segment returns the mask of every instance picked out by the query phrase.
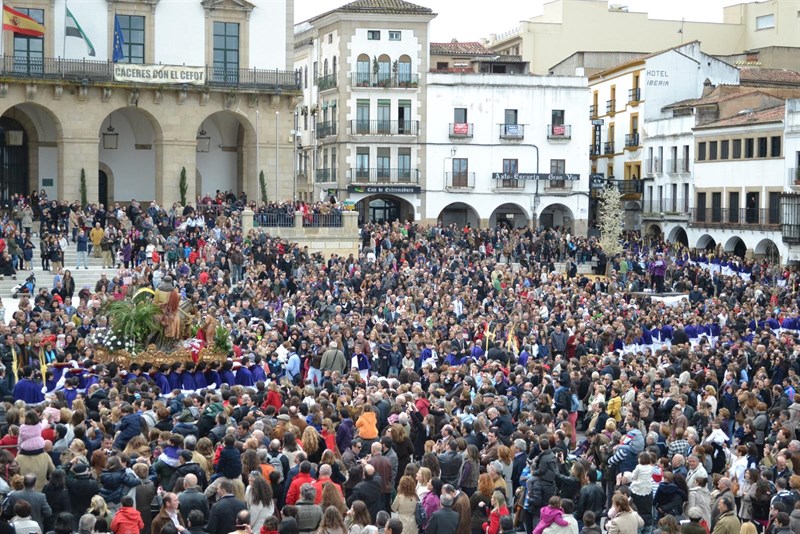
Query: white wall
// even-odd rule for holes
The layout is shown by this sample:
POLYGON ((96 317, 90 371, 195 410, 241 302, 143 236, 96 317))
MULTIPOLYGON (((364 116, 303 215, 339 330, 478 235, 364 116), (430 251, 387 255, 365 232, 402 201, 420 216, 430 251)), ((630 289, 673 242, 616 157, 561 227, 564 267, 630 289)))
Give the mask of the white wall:
POLYGON ((294 37, 286 33, 286 17, 287 3, 295 0, 249 0, 257 6, 251 12, 249 25, 250 39, 250 61, 249 68, 291 70, 292 59, 286 57, 286 40, 294 37))
MULTIPOLYGON (((205 10, 199 2, 168 2, 160 1, 156 8, 155 35, 155 63, 197 66, 206 65, 205 48, 205 10)), ((251 62, 254 56, 255 50, 250 51, 251 62)), ((250 30, 252 35, 254 29, 251 22, 250 30)), ((209 64, 214 62, 209 58, 209 64)), ((241 47, 246 45, 240 42, 241 47)))
POLYGON ((46 189, 49 198, 57 198, 57 171, 58 151, 58 147, 39 147, 38 151, 39 155, 39 189, 46 189), (49 187, 43 187, 43 179, 52 179, 53 185, 49 187))
MULTIPOLYGON (((112 171, 114 183, 114 200, 128 201, 132 199, 139 201, 147 201, 155 199, 155 159, 156 151, 152 132, 149 140, 143 139, 141 134, 136 140, 132 126, 123 113, 114 113, 112 126, 119 135, 117 150, 104 149, 101 135, 99 145, 99 161, 106 164, 112 171), (134 143, 145 144, 154 144, 150 150, 134 150, 134 143)), ((101 127, 101 132, 105 131, 109 124, 109 118, 106 118, 101 127)))

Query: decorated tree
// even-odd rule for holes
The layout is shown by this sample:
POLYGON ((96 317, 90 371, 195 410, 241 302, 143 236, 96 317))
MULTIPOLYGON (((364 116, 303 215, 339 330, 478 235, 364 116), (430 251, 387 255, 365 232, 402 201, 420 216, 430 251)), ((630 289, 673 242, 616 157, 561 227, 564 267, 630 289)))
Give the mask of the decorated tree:
POLYGON ((188 189, 187 176, 185 167, 182 167, 180 174, 179 188, 180 196, 180 202, 182 206, 186 206, 186 196, 188 189))
POLYGON ((624 215, 622 203, 622 196, 619 190, 616 186, 612 185, 603 189, 600 196, 599 218, 600 236, 600 244, 608 257, 611 258, 622 252, 621 240, 624 227, 624 215))
POLYGON ((264 173, 262 169, 259 174, 260 194, 262 203, 266 204, 268 199, 267 196, 267 188, 264 173))

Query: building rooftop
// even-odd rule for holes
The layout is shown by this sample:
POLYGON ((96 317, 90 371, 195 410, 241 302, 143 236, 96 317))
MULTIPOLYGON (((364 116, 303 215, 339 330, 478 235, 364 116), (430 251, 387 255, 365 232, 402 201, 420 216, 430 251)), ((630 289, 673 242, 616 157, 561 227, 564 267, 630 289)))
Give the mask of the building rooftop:
POLYGON ((404 0, 356 0, 337 8, 326 12, 309 19, 313 21, 334 13, 378 14, 417 15, 430 15, 435 16, 432 9, 408 2, 404 0))
POLYGON ((471 56, 482 55, 497 55, 479 42, 459 42, 455 41, 444 43, 430 43, 430 55, 467 55, 471 56))
MULTIPOLYGON (((666 110, 680 108, 701 106, 705 105, 718 104, 730 100, 757 93, 766 94, 756 89, 744 91, 738 90, 731 93, 715 91, 707 96, 679 101, 668 105, 661 109, 666 110)), ((734 88, 739 86, 730 86, 734 88)))
POLYGON ((678 50, 687 46, 701 43, 697 40, 693 40, 679 45, 649 53, 636 57, 597 73, 592 76, 591 78, 602 76, 633 66, 637 65, 648 59, 669 51, 678 50))
POLYGON ((744 110, 737 114, 737 115, 695 127, 695 129, 707 129, 727 127, 744 125, 774 123, 783 121, 785 114, 785 105, 780 105, 774 107, 752 111, 744 110))
POLYGON ((742 67, 740 70, 740 83, 751 85, 763 83, 774 85, 775 84, 797 85, 800 86, 800 73, 785 69, 760 68, 752 67, 742 67))

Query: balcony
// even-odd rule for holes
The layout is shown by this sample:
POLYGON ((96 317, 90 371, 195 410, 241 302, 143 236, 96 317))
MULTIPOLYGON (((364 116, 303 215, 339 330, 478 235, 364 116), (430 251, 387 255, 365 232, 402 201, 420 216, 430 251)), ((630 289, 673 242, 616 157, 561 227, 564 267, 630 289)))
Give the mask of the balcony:
POLYGON ((615 153, 614 150, 614 143, 612 142, 605 142, 603 148, 603 154, 606 155, 612 155, 615 153))
POLYGON ((654 163, 653 159, 646 159, 644 163, 644 174, 647 176, 653 176, 654 174, 654 163))
POLYGON ((419 132, 419 121, 374 120, 353 120, 351 123, 351 135, 409 135, 416 136, 419 132))
POLYGON ((800 245, 800 194, 796 193, 785 193, 781 195, 781 226, 782 242, 789 244, 800 245))
POLYGON ((653 170, 655 174, 662 174, 663 172, 663 159, 656 157, 653 161, 654 165, 653 170))
POLYGON ((571 125, 548 125, 547 130, 547 135, 548 139, 553 140, 567 140, 571 139, 571 125))
POLYGON ((471 139, 473 136, 473 123, 449 123, 449 137, 452 139, 471 139))
POLYGON ((445 176, 447 189, 471 189, 475 187, 475 172, 447 172, 445 176))
POLYGON ((518 124, 500 124, 499 127, 500 128, 499 135, 500 139, 513 140, 520 140, 524 138, 524 125, 518 124))
POLYGON ((597 106, 595 105, 590 105, 590 118, 596 118, 597 116, 597 106))
POLYGON ((392 75, 380 73, 357 73, 351 73, 351 84, 353 88, 417 88, 419 83, 419 76, 416 74, 404 74, 392 75))
POLYGON ((666 173, 672 175, 674 175, 678 173, 678 164, 677 160, 671 158, 666 160, 666 173))
POLYGON ((589 153, 590 157, 597 157, 601 155, 601 152, 600 147, 601 146, 592 144, 589 149, 589 153))
POLYGON ((787 168, 787 184, 792 187, 800 187, 800 174, 796 168, 787 168))
POLYGON ((633 88, 628 91, 628 102, 632 104, 636 104, 640 102, 641 90, 640 88, 633 88))
POLYGON ((337 74, 330 74, 317 78, 317 86, 319 91, 323 91, 335 88, 337 87, 337 74))
POLYGON ((615 184, 622 195, 641 195, 644 190, 644 181, 637 179, 628 179, 626 180, 619 180, 615 181, 615 184))
POLYGON ((707 228, 721 227, 728 228, 764 229, 773 230, 780 228, 781 222, 781 209, 777 208, 692 208, 689 226, 707 228))
POLYGON ((325 168, 323 169, 317 169, 315 173, 315 181, 318 183, 336 182, 336 168, 325 168))
POLYGON ((609 114, 613 114, 615 111, 615 100, 608 100, 606 104, 606 113, 609 114))
POLYGON ((350 183, 355 184, 419 184, 419 169, 389 168, 360 168, 356 169, 350 168, 349 173, 350 183))
MULTIPOLYGON (((57 58, 47 58, 39 59, 8 56, 0 56, 0 76, 13 78, 58 81, 114 83, 115 79, 115 67, 124 70, 128 67, 136 68, 136 65, 128 65, 116 64, 110 61, 82 60, 72 60, 57 58)), ((301 86, 299 72, 290 71, 259 69, 229 69, 211 66, 201 66, 202 82, 195 85, 211 88, 240 88, 264 91, 300 90, 301 86)))
POLYGON ((686 220, 689 216, 691 212, 689 205, 689 199, 681 197, 663 197, 661 198, 645 198, 643 206, 643 216, 648 219, 653 220, 672 220, 677 217, 682 220, 686 220))
POLYGON ((323 138, 329 136, 333 136, 337 134, 337 123, 334 121, 325 121, 317 124, 316 129, 316 134, 317 138, 323 138))
POLYGON ((526 181, 524 180, 509 178, 501 178, 493 180, 492 190, 496 191, 501 190, 499 191, 505 190, 520 191, 525 188, 526 181))
POLYGON ((562 192, 567 192, 572 191, 575 181, 571 180, 548 180, 544 182, 544 190, 555 193, 562 192))
POLYGON ((638 147, 640 143, 640 137, 638 133, 631 134, 625 134, 625 149, 629 149, 638 147))

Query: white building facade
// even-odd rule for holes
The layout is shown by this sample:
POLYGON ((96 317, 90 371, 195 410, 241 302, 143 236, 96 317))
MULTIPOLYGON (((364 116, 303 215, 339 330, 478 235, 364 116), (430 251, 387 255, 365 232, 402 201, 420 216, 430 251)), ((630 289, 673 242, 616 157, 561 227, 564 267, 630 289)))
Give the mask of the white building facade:
POLYGON ((425 220, 445 224, 522 227, 532 225, 563 227, 577 234, 586 234, 588 219, 588 155, 589 131, 582 126, 589 119, 585 103, 589 96, 586 78, 502 75, 494 74, 432 74, 427 75, 426 165, 425 220))

